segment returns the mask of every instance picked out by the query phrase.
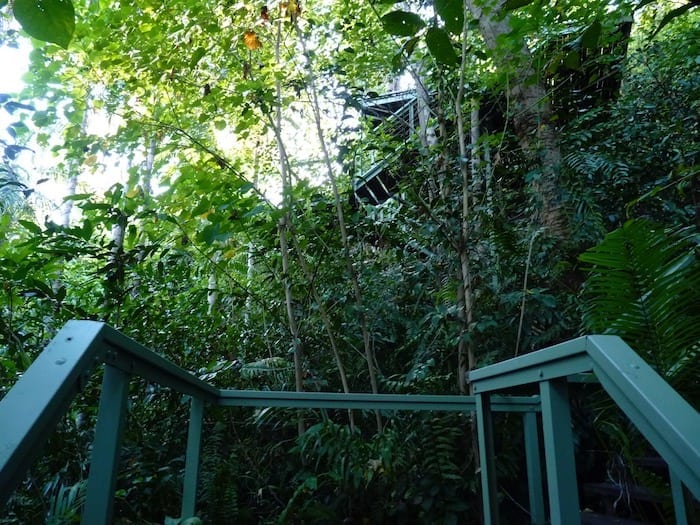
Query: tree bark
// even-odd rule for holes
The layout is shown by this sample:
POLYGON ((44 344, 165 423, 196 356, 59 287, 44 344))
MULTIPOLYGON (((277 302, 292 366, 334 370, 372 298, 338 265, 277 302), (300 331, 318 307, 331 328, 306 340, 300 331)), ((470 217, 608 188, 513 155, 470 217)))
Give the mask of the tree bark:
MULTIPOLYGON (((273 125, 273 129, 277 144, 279 156, 279 168, 282 181, 283 205, 286 211, 279 223, 280 246, 283 269, 283 283, 285 295, 285 301, 290 331, 293 342, 293 353, 296 391, 303 392, 302 346, 294 309, 294 302, 292 293, 289 260, 289 252, 287 242, 287 230, 291 222, 291 212, 293 205, 291 178, 288 168, 288 160, 281 134, 282 116, 282 97, 281 80, 278 75, 275 83, 277 100, 273 125)), ((283 20, 278 20, 275 54, 276 63, 280 65, 281 25, 283 20)), ((301 437, 305 430, 305 422, 301 411, 299 411, 297 421, 298 433, 301 437)))
POLYGON ((536 72, 532 66, 533 58, 530 50, 523 39, 510 49, 519 48, 517 53, 509 51, 501 52, 498 41, 512 39, 511 15, 502 13, 505 0, 488 0, 482 3, 475 0, 466 0, 466 4, 473 17, 478 20, 480 31, 488 49, 492 51, 496 66, 506 72, 512 72, 512 78, 507 89, 508 96, 512 98, 514 109, 512 116, 514 129, 523 150, 532 162, 538 163, 541 167, 540 175, 533 180, 532 189, 537 201, 537 213, 534 220, 556 238, 563 239, 567 237, 567 225, 560 202, 559 177, 561 158, 559 143, 559 134, 552 123, 552 112, 545 87, 537 78, 536 72))

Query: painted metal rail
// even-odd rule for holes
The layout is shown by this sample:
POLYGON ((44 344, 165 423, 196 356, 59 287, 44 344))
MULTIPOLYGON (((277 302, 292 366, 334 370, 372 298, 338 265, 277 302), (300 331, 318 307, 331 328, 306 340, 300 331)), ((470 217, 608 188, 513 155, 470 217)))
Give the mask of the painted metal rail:
MULTIPOLYGON (((90 525, 111 524, 121 439, 125 422, 130 377, 135 376, 169 387, 191 398, 181 513, 182 518, 194 517, 204 406, 319 408, 378 410, 423 410, 472 412, 477 409, 480 397, 473 396, 310 393, 231 390, 220 390, 182 369, 105 324, 92 321, 69 321, 0 402, 0 508, 4 505, 73 401, 85 386, 91 374, 104 363, 104 370, 82 522, 90 525)), ((531 507, 544 509, 539 466, 539 443, 536 413, 540 411, 540 396, 489 396, 490 410, 522 413, 523 417, 531 507)))
MULTIPOLYGON (((700 415, 621 339, 615 336, 594 335, 580 338, 470 372, 469 378, 476 396, 478 434, 480 450, 484 521, 491 525, 499 524, 492 423, 493 393, 527 385, 538 385, 540 396, 550 514, 551 525, 580 525, 580 514, 574 457, 572 427, 568 393, 569 377, 592 371, 604 389, 668 464, 677 525, 689 524, 686 489, 700 500, 700 415)), ((531 510, 533 524, 545 524, 544 512, 531 510)))

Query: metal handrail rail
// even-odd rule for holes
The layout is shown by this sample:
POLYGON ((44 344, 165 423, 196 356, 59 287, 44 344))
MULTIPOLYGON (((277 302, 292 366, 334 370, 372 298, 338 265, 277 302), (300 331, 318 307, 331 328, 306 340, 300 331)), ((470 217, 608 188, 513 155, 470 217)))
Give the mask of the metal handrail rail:
POLYGON ((59 332, 5 396, 0 401, 0 421, 5 422, 0 437, 0 506, 4 503, 40 451, 50 432, 66 412, 73 399, 84 387, 98 364, 107 363, 129 374, 135 374, 187 394, 215 403, 218 397, 218 390, 103 323, 92 321, 69 321, 59 332))
MULTIPOLYGON (((104 323, 92 321, 69 321, 59 332, 5 396, 0 401, 0 421, 5 422, 0 437, 0 508, 5 504, 76 395, 84 389, 90 376, 101 363, 105 365, 82 523, 110 523, 121 439, 125 419, 130 376, 135 375, 171 388, 191 397, 191 405, 183 491, 182 518, 194 516, 203 409, 205 404, 221 406, 406 410, 429 410, 471 412, 478 406, 475 396, 367 394, 359 393, 344 394, 320 392, 284 392, 217 389, 114 329, 104 323)), ((495 396, 492 403, 493 411, 522 412, 525 425, 526 446, 533 464, 539 461, 535 413, 540 411, 539 396, 495 396)), ((528 477, 539 475, 534 471, 528 470, 528 477)))
MULTIPOLYGON (((602 386, 624 413, 668 464, 677 515, 677 523, 685 523, 682 483, 696 498, 700 499, 700 414, 618 336, 593 335, 583 337, 470 372, 469 379, 475 394, 487 400, 491 393, 511 388, 537 383, 541 386, 543 420, 548 417, 548 397, 552 394, 554 410, 564 413, 560 401, 566 397, 566 390, 561 387, 569 376, 593 371, 602 386), (559 384, 558 391, 551 393, 551 386, 559 384)), ((571 514, 552 517, 552 523, 573 523, 571 514)), ((552 425, 570 427, 568 411, 562 420, 554 421, 552 425)), ((482 484, 494 486, 493 480, 482 469, 482 484)), ((555 464, 559 459, 559 451, 553 451, 548 459, 555 464)), ((485 493, 484 505, 492 508, 495 500, 488 501, 485 493)), ((550 493, 550 507, 561 507, 552 497, 550 493)), ((489 448, 488 435, 481 448, 489 448)), ((490 521, 497 524, 497 515, 490 521)), ((566 438, 566 429, 560 430, 566 438)), ((577 497, 568 502, 577 501, 577 497)))

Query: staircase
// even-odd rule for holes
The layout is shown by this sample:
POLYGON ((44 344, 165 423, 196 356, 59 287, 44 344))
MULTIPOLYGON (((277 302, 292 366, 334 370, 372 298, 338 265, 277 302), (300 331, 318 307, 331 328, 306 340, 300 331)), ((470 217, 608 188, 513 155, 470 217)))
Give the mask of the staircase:
POLYGON ((561 525, 585 523, 622 523, 621 518, 604 517, 593 513, 581 513, 575 463, 571 413, 569 401, 569 382, 580 380, 581 375, 594 374, 601 386, 668 465, 672 500, 677 524, 687 525, 693 508, 690 493, 697 499, 700 493, 700 415, 628 346, 619 337, 595 335, 583 337, 470 372, 469 377, 477 399, 477 416, 485 524, 497 525, 499 521, 493 423, 490 407, 490 396, 510 389, 535 388, 540 394, 546 478, 549 504, 549 521, 545 518, 542 490, 538 468, 528 469, 531 523, 561 525))
POLYGON ((475 396, 363 394, 229 390, 217 389, 106 325, 92 321, 71 321, 64 327, 0 402, 0 509, 4 505, 23 477, 72 401, 98 366, 105 364, 82 523, 89 525, 108 524, 112 521, 114 495, 130 380, 134 375, 178 391, 191 401, 181 507, 182 520, 195 516, 203 413, 206 407, 265 407, 476 412, 480 459, 484 525, 499 525, 499 505, 493 419, 495 412, 512 412, 522 417, 529 499, 530 524, 569 525, 615 523, 623 525, 640 525, 630 520, 580 510, 568 395, 569 381, 580 381, 581 375, 594 373, 603 388, 644 435, 668 466, 672 501, 677 525, 690 525, 692 496, 700 498, 700 416, 620 339, 612 336, 586 336, 469 373, 475 396), (536 395, 507 395, 509 388, 521 391, 529 386, 536 388, 536 395), (544 483, 540 449, 544 447, 544 483), (547 485, 548 507, 543 499, 547 485))
MULTIPOLYGON (((407 143, 419 127, 418 116, 418 101, 416 92, 412 90, 392 93, 364 99, 359 105, 363 119, 368 122, 374 133, 383 135, 400 142, 407 143)), ((353 198, 356 203, 362 202, 375 205, 385 202, 396 192, 400 178, 400 160, 405 151, 400 149, 387 154, 378 154, 372 151, 367 151, 361 154, 355 168, 357 173, 353 180, 353 198)))

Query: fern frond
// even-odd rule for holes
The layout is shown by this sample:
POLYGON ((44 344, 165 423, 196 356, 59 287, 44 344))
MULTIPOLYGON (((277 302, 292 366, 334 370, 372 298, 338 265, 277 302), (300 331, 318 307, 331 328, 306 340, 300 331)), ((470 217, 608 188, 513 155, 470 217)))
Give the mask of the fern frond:
POLYGON ((696 293, 700 288, 700 261, 697 254, 699 235, 690 228, 669 231, 647 220, 631 220, 619 229, 607 235, 603 242, 581 255, 579 259, 588 264, 589 277, 584 286, 586 302, 583 313, 584 324, 590 332, 619 335, 675 386, 679 380, 687 376, 688 369, 698 370, 698 348, 700 344, 700 302, 696 293))

